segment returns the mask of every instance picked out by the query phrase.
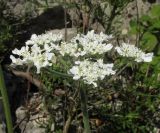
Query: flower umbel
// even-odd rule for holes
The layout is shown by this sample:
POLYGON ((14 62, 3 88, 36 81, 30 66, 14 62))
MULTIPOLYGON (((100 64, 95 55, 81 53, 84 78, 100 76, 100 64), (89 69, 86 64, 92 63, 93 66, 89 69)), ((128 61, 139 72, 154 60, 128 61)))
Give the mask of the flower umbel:
POLYGON ((114 75, 115 73, 115 71, 111 68, 113 68, 113 64, 104 64, 102 59, 100 59, 95 62, 94 62, 88 60, 80 61, 76 61, 75 63, 76 65, 72 67, 69 71, 69 74, 70 72, 73 76, 73 79, 76 80, 80 79, 80 78, 85 81, 84 82, 88 84, 92 84, 96 87, 97 87, 97 83, 96 83, 98 79, 102 80, 106 77, 104 76, 110 75, 114 75))
POLYGON ((61 45, 60 53, 63 55, 68 54, 71 56, 73 56, 77 57, 87 55, 102 54, 112 49, 112 47, 113 47, 111 43, 107 43, 108 40, 112 38, 112 36, 110 36, 106 35, 101 32, 100 34, 95 34, 93 30, 87 33, 87 35, 79 34, 70 41, 72 42, 66 43, 63 42, 61 45))
POLYGON ((16 49, 15 49, 11 52, 15 55, 17 55, 20 57, 16 58, 16 57, 12 55, 10 56, 13 65, 25 65, 36 66, 37 70, 37 73, 40 73, 40 69, 43 67, 51 66, 53 62, 57 61, 56 60, 56 57, 53 51, 54 50, 59 50, 59 45, 57 45, 58 41, 60 41, 62 38, 62 34, 61 36, 50 33, 45 33, 47 34, 38 35, 38 36, 34 34, 32 35, 30 40, 26 42, 26 46, 23 46, 20 50, 16 49))
POLYGON ((153 53, 147 53, 147 54, 142 51, 142 50, 135 46, 127 43, 121 43, 123 44, 119 47, 115 47, 115 48, 119 55, 120 54, 122 56, 127 57, 131 57, 135 58, 135 61, 138 62, 151 62, 153 57, 153 53))
POLYGON ((47 33, 39 35, 33 34, 30 39, 30 41, 29 39, 26 43, 26 45, 32 45, 37 44, 38 45, 51 44, 56 42, 60 42, 58 41, 62 40, 63 37, 62 34, 54 34, 51 32, 47 32, 47 33))

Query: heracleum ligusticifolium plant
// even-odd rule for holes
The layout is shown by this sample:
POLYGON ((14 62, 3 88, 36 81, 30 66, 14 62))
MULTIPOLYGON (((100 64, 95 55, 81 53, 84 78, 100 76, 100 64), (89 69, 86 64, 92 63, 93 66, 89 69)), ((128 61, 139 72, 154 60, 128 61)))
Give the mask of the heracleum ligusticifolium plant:
MULTIPOLYGON (((23 46, 20 50, 16 49, 13 50, 12 53, 15 54, 10 56, 13 65, 26 65, 35 66, 37 69, 37 73, 40 73, 41 68, 53 65, 56 61, 57 56, 56 58, 55 52, 58 52, 60 56, 61 55, 63 56, 68 55, 77 59, 70 70, 68 70, 70 74, 72 74, 74 80, 78 80, 74 77, 79 77, 78 79, 82 79, 83 80, 88 84, 93 84, 96 88, 96 82, 98 79, 102 80, 101 76, 100 75, 100 71, 101 69, 101 74, 104 78, 107 75, 112 75, 116 73, 113 69, 114 66, 113 63, 105 64, 103 64, 103 59, 97 59, 97 62, 89 60, 91 59, 79 60, 82 57, 90 55, 103 54, 109 51, 113 48, 113 46, 110 42, 110 39, 113 39, 112 35, 105 35, 105 34, 101 32, 100 34, 95 34, 93 30, 89 31, 86 35, 80 34, 79 34, 70 40, 70 42, 63 42, 65 41, 59 42, 62 40, 63 36, 60 34, 47 33, 40 35, 32 34, 31 39, 27 41, 25 46, 23 46), (89 68, 90 72, 85 72, 85 67, 89 68), (89 80, 89 77, 93 77, 93 73, 94 71, 95 78, 90 78, 89 80), (18 55, 19 57, 20 58, 16 58, 14 55, 18 55), (81 63, 77 64, 77 62, 78 61, 81 63), (93 70, 90 69, 92 68, 93 70), (102 72, 103 69, 103 74, 102 72)), ((128 43, 123 43, 119 46, 115 47, 115 49, 120 56, 127 57, 131 57, 137 62, 148 62, 152 61, 153 55, 153 53, 145 53, 140 49, 135 46, 128 43)))
MULTIPOLYGON (((11 52, 15 54, 10 56, 13 65, 24 65, 35 66, 39 75, 42 68, 54 65, 59 57, 70 56, 74 63, 72 67, 68 70, 68 74, 73 75, 73 80, 77 80, 82 81, 86 84, 90 85, 93 87, 98 87, 97 84, 98 80, 103 80, 106 76, 113 75, 117 72, 116 71, 112 62, 104 63, 103 58, 106 52, 110 51, 111 49, 115 49, 118 54, 123 57, 133 58, 134 61, 139 62, 151 62, 153 57, 153 53, 146 53, 137 47, 128 43, 123 43, 119 46, 114 47, 111 43, 111 39, 115 39, 110 35, 106 35, 103 33, 97 34, 92 30, 87 33, 86 35, 82 34, 78 34, 68 42, 62 41, 63 36, 60 34, 46 33, 41 35, 37 35, 33 34, 30 40, 27 41, 25 46, 24 46, 19 50, 15 49, 11 52), (14 55, 18 55, 20 57, 16 58, 14 55), (103 55, 101 56, 94 56, 96 55, 103 55)), ((90 133, 89 123, 85 100, 81 99, 81 103, 83 109, 84 127, 87 133, 90 133)), ((82 98, 85 93, 81 93, 83 89, 79 92, 82 94, 81 97, 82 98)))

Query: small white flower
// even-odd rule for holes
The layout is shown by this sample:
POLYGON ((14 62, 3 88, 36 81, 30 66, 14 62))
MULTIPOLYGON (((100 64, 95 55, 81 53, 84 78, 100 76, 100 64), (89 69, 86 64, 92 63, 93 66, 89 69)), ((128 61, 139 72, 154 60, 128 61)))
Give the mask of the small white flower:
POLYGON ((113 64, 104 64, 102 59, 98 59, 100 60, 97 60, 97 62, 92 62, 87 60, 81 61, 76 61, 75 63, 76 65, 72 67, 69 71, 69 74, 70 72, 73 76, 73 79, 76 80, 80 79, 81 78, 85 83, 89 84, 93 84, 95 88, 96 86, 97 88, 97 83, 96 83, 98 79, 102 80, 106 77, 104 76, 111 75, 115 74, 115 71, 113 69, 113 64))
POLYGON ((148 54, 144 54, 142 57, 142 58, 144 61, 145 62, 151 62, 153 57, 153 53, 146 53, 148 54))
POLYGON ((19 50, 18 49, 14 49, 12 52, 17 55, 21 57, 17 58, 15 58, 12 54, 10 57, 12 61, 12 64, 17 65, 22 65, 24 64, 29 65, 27 64, 34 65, 37 69, 37 73, 40 73, 40 69, 43 67, 50 66, 52 65, 52 62, 56 62, 52 60, 56 60, 55 54, 49 51, 51 50, 47 49, 47 45, 44 50, 43 48, 42 48, 36 44, 35 44, 31 46, 30 45, 30 49, 28 45, 24 46, 19 50))
POLYGON ((72 56, 75 56, 75 54, 77 50, 77 44, 71 43, 62 42, 60 46, 60 51, 59 51, 62 56, 65 56, 63 55, 68 54, 72 56))
POLYGON ((79 34, 71 40, 72 41, 68 43, 64 42, 61 43, 60 53, 64 56, 66 54, 77 57, 87 55, 102 54, 106 52, 107 52, 112 49, 113 45, 110 43, 105 43, 113 36, 110 36, 106 35, 101 32, 100 34, 95 34, 93 30, 87 33, 87 35, 79 34))
POLYGON ((40 35, 33 34, 31 37, 31 39, 26 42, 26 46, 23 46, 20 50, 16 49, 13 50, 12 53, 19 56, 19 58, 15 58, 12 54, 10 57, 12 61, 12 64, 16 65, 20 65, 27 64, 34 65, 37 69, 37 73, 40 73, 40 70, 42 67, 51 66, 53 62, 54 64, 56 61, 56 57, 54 53, 53 54, 53 50, 60 50, 59 45, 59 41, 63 39, 61 38, 64 37, 60 34, 54 34, 50 32, 48 33, 47 33, 40 35))
POLYGON ((74 66, 70 69, 70 74, 71 72, 74 76, 73 79, 76 80, 80 79, 80 75, 78 67, 74 66))
POLYGON ((42 45, 49 44, 51 45, 51 43, 53 48, 53 44, 56 42, 57 42, 61 41, 63 37, 62 34, 54 34, 51 32, 50 32, 43 34, 39 35, 33 34, 30 39, 30 41, 29 39, 26 43, 26 45, 35 45, 36 44, 40 46, 42 45))
POLYGON ((18 65, 22 65, 23 63, 23 62, 20 58, 16 58, 12 55, 10 55, 10 59, 12 60, 12 65, 16 65, 14 64, 18 65))
POLYGON ((153 57, 153 53, 149 53, 145 54, 142 50, 138 48, 133 45, 125 43, 121 43, 123 44, 119 47, 115 47, 115 48, 119 55, 120 54, 122 56, 126 57, 130 57, 135 58, 135 61, 138 62, 151 62, 153 57))

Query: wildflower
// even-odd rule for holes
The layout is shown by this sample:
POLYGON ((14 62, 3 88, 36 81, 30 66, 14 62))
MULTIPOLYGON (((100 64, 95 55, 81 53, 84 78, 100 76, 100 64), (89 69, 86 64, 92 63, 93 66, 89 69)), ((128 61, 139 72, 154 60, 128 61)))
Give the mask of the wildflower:
POLYGON ((12 59, 12 64, 15 65, 28 65, 32 66, 34 65, 37 69, 37 73, 40 73, 40 69, 43 67, 50 66, 53 64, 51 62, 54 58, 55 60, 55 54, 40 48, 39 46, 35 44, 36 45, 31 46, 30 48, 27 46, 23 46, 20 50, 16 49, 15 49, 11 52, 15 55, 16 55, 20 56, 17 58, 12 55, 10 57, 11 61, 12 59))
POLYGON ((72 67, 69 71, 69 73, 73 75, 73 79, 76 80, 80 79, 84 80, 85 83, 89 84, 93 84, 95 88, 96 86, 97 88, 97 83, 96 83, 98 79, 102 80, 104 79, 106 75, 112 75, 116 73, 114 72, 116 71, 112 70, 113 66, 113 64, 104 64, 102 59, 98 59, 100 60, 97 60, 97 62, 93 62, 88 60, 81 61, 77 61, 75 62, 75 66, 72 67))
POLYGON ((84 44, 83 43, 90 41, 88 42, 92 41, 94 42, 95 41, 99 41, 97 42, 101 43, 105 41, 108 41, 113 38, 112 35, 107 35, 102 32, 100 34, 96 34, 95 35, 94 30, 90 30, 92 31, 87 31, 89 32, 85 35, 81 34, 77 34, 77 36, 72 39, 72 42, 77 42, 77 39, 80 43, 84 44))
POLYGON ((30 41, 29 39, 26 43, 26 45, 32 45, 36 44, 40 46, 40 45, 49 44, 55 44, 53 43, 61 41, 63 37, 62 34, 54 34, 51 32, 50 32, 40 35, 33 34, 30 39, 30 41))
POLYGON ((138 62, 151 62, 153 57, 153 53, 147 53, 147 54, 142 51, 142 50, 138 48, 133 45, 132 45, 125 43, 121 43, 123 44, 119 47, 117 47, 115 48, 119 55, 120 54, 122 56, 126 57, 130 57, 135 58, 135 61, 138 62))
POLYGON ((12 65, 16 65, 14 64, 19 65, 23 65, 23 61, 19 58, 16 58, 12 55, 10 55, 10 59, 12 60, 12 65))
POLYGON ((108 43, 105 42, 107 41, 111 38, 113 37, 111 36, 106 35, 101 32, 100 34, 95 34, 93 30, 89 32, 88 31, 87 35, 83 35, 83 34, 81 35, 79 34, 70 41, 72 42, 67 43, 66 42, 61 44, 60 53, 64 56, 66 54, 70 54, 68 55, 73 56, 77 57, 87 55, 102 54, 112 49, 112 44, 108 43))
POLYGON ((64 54, 69 54, 71 56, 75 56, 76 53, 78 49, 77 47, 78 47, 76 43, 75 44, 70 42, 71 43, 63 42, 62 42, 60 47, 60 51, 59 51, 62 56, 66 55, 64 54))
POLYGON ((15 55, 17 55, 20 57, 16 58, 16 57, 12 55, 10 56, 13 65, 22 65, 26 64, 31 66, 35 66, 37 69, 37 73, 40 73, 40 69, 43 67, 50 66, 52 65, 52 63, 56 62, 56 57, 54 53, 53 54, 53 50, 60 50, 58 45, 60 41, 61 41, 63 36, 60 34, 54 34, 50 32, 40 35, 33 34, 30 39, 30 40, 27 41, 25 46, 23 46, 20 50, 16 49, 15 49, 11 52, 15 55))

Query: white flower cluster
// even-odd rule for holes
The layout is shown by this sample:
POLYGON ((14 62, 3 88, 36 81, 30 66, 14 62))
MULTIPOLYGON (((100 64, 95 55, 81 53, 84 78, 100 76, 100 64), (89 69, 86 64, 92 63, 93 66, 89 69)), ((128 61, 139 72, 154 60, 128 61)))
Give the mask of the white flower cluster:
POLYGON ((116 73, 114 72, 116 71, 112 70, 113 66, 113 64, 104 64, 102 59, 98 59, 100 60, 97 60, 97 62, 90 61, 88 60, 80 61, 76 61, 75 63, 76 65, 71 68, 69 72, 73 75, 73 79, 76 80, 80 79, 80 78, 85 81, 84 82, 88 84, 92 84, 96 87, 97 87, 97 83, 95 82, 99 79, 102 80, 104 79, 106 75, 112 75, 116 73))
POLYGON ((147 53, 147 54, 142 51, 142 50, 138 48, 133 45, 125 43, 121 43, 123 44, 119 47, 115 47, 115 48, 119 55, 120 54, 122 56, 126 57, 130 57, 135 58, 135 61, 138 62, 151 62, 153 57, 153 53, 147 53))
POLYGON ((36 44, 39 45, 50 44, 54 43, 53 44, 56 42, 60 42, 58 41, 62 40, 63 37, 62 34, 54 34, 51 32, 50 32, 43 34, 39 35, 33 34, 30 39, 30 41, 29 39, 26 43, 26 45, 32 45, 36 44))
POLYGON ((41 50, 41 48, 39 46, 35 45, 31 46, 33 47, 23 46, 20 50, 16 49, 15 49, 11 52, 14 54, 19 56, 19 58, 14 57, 16 56, 11 55, 10 57, 12 61, 13 65, 21 65, 25 64, 29 65, 33 66, 32 65, 36 66, 37 70, 37 73, 40 73, 40 68, 48 66, 51 66, 52 64, 51 62, 56 59, 55 55, 53 55, 55 54, 48 51, 41 50))
MULTIPOLYGON (((36 66, 37 70, 37 73, 40 73, 40 69, 43 67, 51 66, 56 60, 55 52, 60 53, 60 55, 64 56, 67 54, 74 57, 81 57, 85 55, 103 54, 104 53, 112 49, 113 45, 109 43, 109 40, 113 38, 110 36, 106 35, 101 32, 100 34, 95 34, 93 30, 89 31, 86 35, 80 34, 79 34, 75 37, 69 42, 59 42, 63 39, 61 34, 54 34, 50 32, 41 35, 37 35, 33 34, 31 37, 31 39, 27 41, 25 46, 23 46, 20 50, 16 49, 13 50, 12 53, 19 56, 18 58, 12 55, 10 57, 14 65, 19 65, 28 64, 34 66, 36 66)), ((82 61, 76 61, 74 66, 69 70, 69 73, 73 75, 73 79, 76 80, 80 79, 84 80, 84 82, 88 84, 93 84, 96 88, 97 86, 96 80, 102 80, 108 75, 112 75, 116 73, 113 69, 113 64, 104 64, 102 59, 97 59, 96 63, 90 59, 86 59, 82 61)), ((116 51, 122 56, 126 57, 130 57, 134 58, 136 62, 148 62, 152 61, 153 55, 153 53, 145 53, 141 50, 133 45, 132 45, 125 43, 121 43, 123 44, 119 47, 115 47, 116 51)), ((85 58, 87 57, 86 55, 85 58)))
POLYGON ((59 51, 62 56, 65 56, 63 55, 67 54, 71 56, 76 56, 77 57, 78 56, 77 51, 78 51, 77 46, 78 44, 77 43, 73 43, 69 42, 70 43, 66 42, 62 42, 60 47, 60 51, 59 51))
POLYGON ((71 56, 73 56, 77 57, 87 55, 102 54, 112 49, 113 45, 109 43, 107 44, 106 42, 113 37, 111 36, 106 35, 101 32, 100 34, 95 34, 93 30, 89 32, 88 31, 87 35, 79 34, 70 41, 72 42, 67 43, 65 42, 61 44, 61 49, 60 53, 63 55, 68 54, 71 56))
POLYGON ((112 35, 107 35, 102 32, 99 34, 95 34, 94 30, 90 30, 92 31, 87 31, 89 32, 85 35, 81 34, 77 34, 77 36, 72 39, 73 42, 77 42, 77 40, 82 44, 87 42, 91 42, 92 40, 92 42, 97 41, 100 43, 104 43, 102 42, 107 41, 113 38, 112 35))
POLYGON ((12 55, 10 56, 13 65, 21 65, 25 64, 33 66, 34 65, 37 69, 37 73, 40 73, 40 69, 43 67, 49 66, 53 65, 51 64, 56 61, 56 57, 54 53, 51 51, 54 49, 58 50, 59 48, 59 46, 54 43, 56 43, 62 39, 62 36, 60 36, 50 33, 45 33, 47 34, 38 35, 38 36, 34 34, 32 35, 30 40, 27 41, 25 46, 23 46, 19 51, 17 48, 12 51, 12 52, 14 55, 18 55, 20 57, 16 58, 16 57, 12 55))
POLYGON ((37 45, 41 47, 44 47, 47 51, 50 50, 50 51, 55 49, 56 50, 60 50, 59 44, 58 46, 57 43, 58 43, 62 40, 63 36, 62 34, 54 34, 51 32, 50 32, 40 35, 33 34, 30 39, 30 41, 29 39, 26 43, 26 45, 30 46, 28 45, 37 45))

